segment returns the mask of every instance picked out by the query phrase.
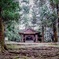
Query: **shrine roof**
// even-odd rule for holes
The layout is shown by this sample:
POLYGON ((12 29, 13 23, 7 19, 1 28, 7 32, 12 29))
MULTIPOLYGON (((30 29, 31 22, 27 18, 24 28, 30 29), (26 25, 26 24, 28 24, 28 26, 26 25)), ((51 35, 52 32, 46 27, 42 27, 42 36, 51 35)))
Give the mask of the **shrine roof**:
POLYGON ((35 34, 39 32, 30 28, 29 28, 27 29, 26 29, 19 33, 28 34, 35 34))

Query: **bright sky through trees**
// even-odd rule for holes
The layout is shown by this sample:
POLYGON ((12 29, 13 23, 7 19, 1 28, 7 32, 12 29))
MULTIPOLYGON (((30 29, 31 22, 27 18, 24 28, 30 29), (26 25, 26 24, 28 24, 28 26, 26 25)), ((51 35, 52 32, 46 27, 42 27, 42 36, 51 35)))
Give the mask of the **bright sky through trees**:
MULTIPOLYGON (((41 29, 40 25, 41 27, 41 22, 40 18, 41 18, 40 14, 42 10, 41 10, 43 7, 43 9, 47 7, 48 9, 46 12, 48 12, 48 10, 51 12, 53 11, 51 11, 50 2, 47 0, 45 1, 44 6, 40 6, 40 2, 41 4, 40 0, 36 1, 38 0, 19 0, 19 3, 22 10, 20 12, 21 16, 19 25, 19 29, 23 30, 24 29, 29 26, 33 27, 36 31, 37 30, 39 29, 39 26, 41 29), (42 8, 41 8, 41 7, 42 7, 42 8)), ((43 2, 42 1, 42 3, 43 3, 43 2)), ((43 18, 44 18, 44 17, 43 16, 43 18)))

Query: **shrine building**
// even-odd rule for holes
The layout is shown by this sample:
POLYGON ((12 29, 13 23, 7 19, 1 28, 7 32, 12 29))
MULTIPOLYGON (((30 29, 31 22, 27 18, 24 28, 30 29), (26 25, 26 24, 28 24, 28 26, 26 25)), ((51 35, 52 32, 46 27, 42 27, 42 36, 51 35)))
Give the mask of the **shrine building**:
POLYGON ((30 28, 28 29, 26 29, 19 33, 21 36, 21 42, 24 42, 28 40, 28 41, 32 40, 34 42, 38 42, 38 40, 39 38, 42 42, 43 41, 42 38, 41 34, 40 36, 37 35, 40 34, 39 32, 34 30, 30 28))

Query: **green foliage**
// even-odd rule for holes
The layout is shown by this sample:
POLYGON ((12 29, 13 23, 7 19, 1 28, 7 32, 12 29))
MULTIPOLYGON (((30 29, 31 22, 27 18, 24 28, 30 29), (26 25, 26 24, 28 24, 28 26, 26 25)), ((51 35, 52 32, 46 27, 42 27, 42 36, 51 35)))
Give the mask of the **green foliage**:
POLYGON ((58 15, 57 15, 55 10, 52 11, 51 9, 50 11, 46 5, 44 5, 39 9, 41 9, 40 14, 40 19, 42 22, 42 24, 49 26, 53 23, 55 22, 55 21, 58 17, 58 15))
POLYGON ((29 3, 29 0, 23 0, 23 2, 29 3))
POLYGON ((20 41, 20 37, 18 33, 18 30, 13 26, 15 25, 13 21, 12 20, 18 21, 18 20, 20 17, 19 13, 20 9, 19 2, 17 2, 14 0, 0 0, 0 17, 4 18, 3 19, 3 21, 7 22, 7 25, 5 33, 6 35, 9 39, 10 40, 16 40, 20 41), (10 21, 12 22, 9 22, 10 21))
POLYGON ((59 0, 50 0, 51 3, 58 4, 59 2, 59 0))
POLYGON ((21 36, 19 35, 19 31, 16 27, 17 23, 14 21, 10 22, 7 22, 10 24, 7 24, 5 30, 6 28, 5 33, 5 35, 10 39, 8 40, 15 41, 20 41, 21 40, 21 36))
POLYGON ((25 12, 25 13, 29 13, 29 7, 27 6, 23 6, 23 8, 25 12))
POLYGON ((15 2, 15 0, 0 0, 0 6, 1 12, 0 10, 1 14, 0 17, 1 15, 4 21, 11 20, 18 20, 19 18, 19 13, 18 12, 20 8, 19 6, 19 2, 15 2), (15 18, 15 16, 16 16, 16 17, 15 18))

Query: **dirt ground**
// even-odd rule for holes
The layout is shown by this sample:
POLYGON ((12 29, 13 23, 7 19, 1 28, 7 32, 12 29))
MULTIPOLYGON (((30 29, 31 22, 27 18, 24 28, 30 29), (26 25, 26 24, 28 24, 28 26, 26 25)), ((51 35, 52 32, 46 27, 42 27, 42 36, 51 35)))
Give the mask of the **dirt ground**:
POLYGON ((59 47, 48 47, 45 46, 41 47, 30 47, 24 48, 14 49, 10 49, 7 51, 3 53, 0 53, 0 59, 59 59, 59 47))

